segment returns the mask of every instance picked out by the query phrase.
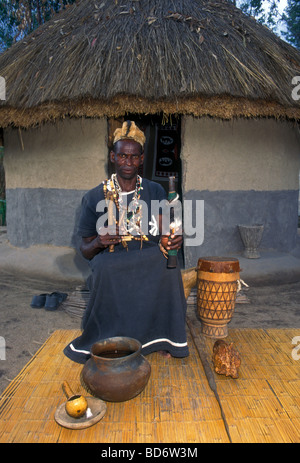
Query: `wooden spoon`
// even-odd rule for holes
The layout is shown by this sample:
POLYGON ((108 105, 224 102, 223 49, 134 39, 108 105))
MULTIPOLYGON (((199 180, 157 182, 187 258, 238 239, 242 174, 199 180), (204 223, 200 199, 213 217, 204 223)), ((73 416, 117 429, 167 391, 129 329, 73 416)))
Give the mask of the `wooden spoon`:
POLYGON ((65 405, 65 408, 68 415, 74 418, 79 418, 83 416, 86 412, 88 407, 88 405, 87 401, 85 397, 81 395, 75 395, 66 381, 64 381, 62 385, 62 387, 67 398, 68 399, 65 405))

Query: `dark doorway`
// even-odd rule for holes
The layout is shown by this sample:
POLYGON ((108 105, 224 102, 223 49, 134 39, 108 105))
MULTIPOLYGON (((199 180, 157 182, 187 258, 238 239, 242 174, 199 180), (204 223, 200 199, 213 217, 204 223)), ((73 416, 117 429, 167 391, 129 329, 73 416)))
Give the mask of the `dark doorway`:
MULTIPOLYGON (((136 125, 145 133, 146 138, 146 142, 144 150, 145 154, 144 164, 141 169, 140 175, 143 177, 161 184, 168 194, 168 184, 169 176, 176 176, 176 189, 182 201, 182 168, 180 155, 181 149, 181 117, 172 115, 167 117, 164 115, 150 115, 128 114, 124 117, 108 119, 108 143, 109 153, 112 147, 114 129, 121 127, 123 122, 127 120, 135 121, 136 125)), ((181 267, 184 267, 183 246, 178 256, 181 267)), ((113 172, 113 165, 111 164, 108 155, 108 171, 109 177, 113 172)))

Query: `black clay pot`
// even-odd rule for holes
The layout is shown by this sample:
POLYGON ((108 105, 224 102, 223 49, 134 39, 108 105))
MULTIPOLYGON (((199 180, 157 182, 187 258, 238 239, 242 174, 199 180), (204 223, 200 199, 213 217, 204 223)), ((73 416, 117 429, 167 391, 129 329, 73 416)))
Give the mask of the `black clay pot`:
POLYGON ((149 363, 141 353, 141 346, 140 342, 132 338, 124 337, 114 337, 99 341, 92 346, 91 351, 91 357, 84 366, 82 372, 82 379, 92 394, 106 401, 119 402, 131 399, 143 391, 149 379, 151 371, 151 367, 149 363))

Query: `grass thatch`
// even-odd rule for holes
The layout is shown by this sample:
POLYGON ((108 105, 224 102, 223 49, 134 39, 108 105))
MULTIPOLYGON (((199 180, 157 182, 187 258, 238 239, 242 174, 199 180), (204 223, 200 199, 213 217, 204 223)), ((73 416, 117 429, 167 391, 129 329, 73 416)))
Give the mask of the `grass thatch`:
POLYGON ((0 125, 5 126, 12 124, 24 127, 65 116, 82 117, 119 116, 127 112, 148 113, 175 113, 211 116, 229 118, 236 116, 270 116, 300 119, 300 102, 292 99, 292 78, 300 73, 300 53, 252 18, 246 16, 231 4, 224 1, 186 0, 80 0, 76 4, 60 14, 0 56, 0 75, 6 78, 7 100, 2 105, 0 113, 0 125))

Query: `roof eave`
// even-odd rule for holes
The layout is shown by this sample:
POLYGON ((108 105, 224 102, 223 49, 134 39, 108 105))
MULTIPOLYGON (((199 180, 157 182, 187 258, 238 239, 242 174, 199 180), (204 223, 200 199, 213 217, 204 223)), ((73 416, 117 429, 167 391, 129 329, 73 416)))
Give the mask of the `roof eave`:
POLYGON ((155 100, 148 100, 144 98, 126 95, 122 95, 106 101, 90 99, 85 99, 47 102, 33 108, 15 107, 4 104, 0 108, 0 127, 5 128, 10 126, 28 129, 48 122, 52 122, 69 117, 74 118, 86 118, 121 117, 127 113, 146 114, 167 114, 190 115, 197 117, 209 116, 220 119, 247 118, 272 117, 277 119, 300 120, 300 105, 297 101, 290 105, 282 105, 275 101, 258 99, 254 100, 238 97, 233 97, 228 95, 207 97, 203 96, 155 100))

